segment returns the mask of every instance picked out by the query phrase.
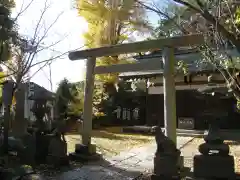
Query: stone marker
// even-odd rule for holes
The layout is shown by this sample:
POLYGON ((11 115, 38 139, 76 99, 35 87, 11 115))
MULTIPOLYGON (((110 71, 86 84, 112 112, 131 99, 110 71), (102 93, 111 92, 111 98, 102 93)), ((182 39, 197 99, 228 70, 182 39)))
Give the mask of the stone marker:
POLYGON ((21 139, 22 140, 25 147, 23 151, 21 151, 20 155, 19 153, 21 160, 21 161, 23 164, 32 165, 30 166, 35 166, 36 163, 35 158, 36 151, 36 147, 35 143, 36 145, 35 137, 32 135, 28 133, 24 135, 21 139))
POLYGON ((47 155, 48 157, 49 145, 51 140, 54 135, 50 134, 46 134, 42 131, 38 129, 35 134, 36 144, 35 143, 36 147, 36 152, 35 157, 37 165, 38 164, 44 164, 46 163, 47 155))
POLYGON ((199 146, 199 151, 202 155, 195 155, 194 158, 194 176, 199 178, 228 179, 235 179, 234 161, 234 157, 229 155, 229 147, 226 143, 225 145, 224 142, 220 135, 219 129, 217 128, 215 124, 211 124, 208 134, 204 137, 205 142, 199 146))

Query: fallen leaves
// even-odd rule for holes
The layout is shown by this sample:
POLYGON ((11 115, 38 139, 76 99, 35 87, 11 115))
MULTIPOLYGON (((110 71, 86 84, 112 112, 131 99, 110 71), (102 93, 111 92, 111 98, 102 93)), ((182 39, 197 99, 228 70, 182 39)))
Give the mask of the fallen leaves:
MULTIPOLYGON (((117 129, 115 132, 109 132, 106 130, 93 130, 92 135, 92 143, 96 144, 97 148, 97 151, 101 153, 104 157, 110 157, 119 154, 120 152, 128 150, 138 146, 141 146, 152 141, 154 141, 154 137, 153 136, 149 136, 133 134, 124 134, 120 133, 117 129)), ((68 143, 68 151, 69 153, 74 151, 75 149, 75 144, 77 143, 81 143, 81 135, 71 134, 67 135, 66 134, 66 138, 68 143)))

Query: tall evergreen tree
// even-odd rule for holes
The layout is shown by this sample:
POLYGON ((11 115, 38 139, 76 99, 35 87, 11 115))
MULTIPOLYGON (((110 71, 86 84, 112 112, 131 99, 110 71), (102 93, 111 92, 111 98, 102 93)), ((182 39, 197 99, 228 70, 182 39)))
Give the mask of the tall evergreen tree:
POLYGON ((8 61, 11 55, 11 46, 12 46, 17 43, 17 36, 15 24, 14 20, 11 17, 11 11, 13 7, 14 9, 15 4, 13 0, 4 0, 0 2, 0 61, 8 61))

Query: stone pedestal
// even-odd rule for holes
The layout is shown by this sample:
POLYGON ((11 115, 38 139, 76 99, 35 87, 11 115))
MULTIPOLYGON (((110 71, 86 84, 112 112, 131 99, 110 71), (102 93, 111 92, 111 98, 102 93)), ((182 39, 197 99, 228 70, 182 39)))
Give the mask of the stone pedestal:
POLYGON ((96 145, 94 144, 92 144, 88 146, 81 144, 76 144, 75 147, 75 151, 74 153, 70 153, 69 156, 72 160, 79 161, 95 161, 100 160, 102 156, 100 155, 102 154, 97 153, 96 150, 96 145))
POLYGON ((178 164, 179 163, 170 157, 166 157, 156 156, 154 158, 154 173, 157 175, 174 176, 178 175, 179 168, 178 164))
POLYGON ((194 175, 196 178, 213 179, 235 179, 234 159, 233 156, 229 155, 229 145, 225 144, 220 132, 217 126, 217 122, 216 121, 212 121, 210 125, 209 131, 205 138, 204 137, 205 143, 201 144, 198 149, 201 154, 202 155, 195 155, 194 158, 194 175))
POLYGON ((47 159, 48 163, 53 165, 56 166, 64 166, 69 164, 67 153, 67 143, 64 141, 59 137, 55 137, 50 141, 48 155, 47 159))
POLYGON ((21 160, 21 163, 24 164, 30 165, 34 167, 36 164, 35 158, 36 152, 36 144, 35 146, 36 142, 34 136, 28 133, 24 135, 21 139, 23 143, 25 146, 24 150, 20 151, 18 154, 21 160))
POLYGON ((36 148, 35 160, 37 164, 45 164, 47 161, 47 157, 49 153, 49 146, 51 141, 54 137, 54 134, 50 134, 44 135, 41 131, 37 130, 37 132, 35 134, 36 144, 35 142, 36 148))
POLYGON ((168 179, 179 180, 180 178, 180 171, 182 167, 183 169, 183 158, 181 155, 178 160, 169 156, 162 156, 162 157, 159 155, 154 157, 154 173, 151 177, 151 180, 155 180, 162 179, 160 180, 168 179))
POLYGON ((234 157, 229 155, 225 156, 213 155, 204 156, 206 155, 197 155, 195 156, 194 157, 194 175, 195 177, 204 178, 223 179, 221 178, 227 179, 231 179, 235 177, 234 164, 234 157))

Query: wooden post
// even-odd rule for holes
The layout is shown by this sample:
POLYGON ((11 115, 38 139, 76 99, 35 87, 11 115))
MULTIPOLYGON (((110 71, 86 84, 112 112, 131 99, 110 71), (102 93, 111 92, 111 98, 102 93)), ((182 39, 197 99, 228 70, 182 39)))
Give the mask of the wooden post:
POLYGON ((94 82, 95 74, 94 76, 94 71, 96 64, 96 57, 89 57, 86 63, 86 79, 84 93, 84 100, 83 119, 83 127, 82 142, 84 145, 89 146, 91 145, 91 140, 92 122, 92 118, 93 98, 94 82))
POLYGON ((172 141, 176 143, 176 98, 175 83, 174 74, 175 70, 174 65, 174 55, 173 48, 169 48, 168 47, 164 48, 162 57, 164 65, 163 83, 164 97, 164 115, 165 131, 165 135, 171 139, 172 141))

